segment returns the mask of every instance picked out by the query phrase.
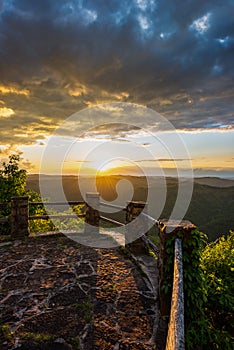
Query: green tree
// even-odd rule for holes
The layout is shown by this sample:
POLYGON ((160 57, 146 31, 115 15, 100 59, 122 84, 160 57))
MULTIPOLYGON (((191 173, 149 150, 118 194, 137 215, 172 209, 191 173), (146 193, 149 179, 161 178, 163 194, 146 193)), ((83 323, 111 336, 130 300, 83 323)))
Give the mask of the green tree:
MULTIPOLYGON (((3 162, 2 167, 0 171, 0 203, 3 204, 0 208, 0 216, 5 217, 10 215, 11 211, 11 197, 16 196, 22 196, 26 195, 29 196, 29 201, 39 202, 42 201, 40 196, 37 192, 30 190, 26 190, 26 177, 27 175, 26 170, 21 169, 19 164, 20 160, 20 156, 18 154, 14 154, 9 156, 8 162, 3 162)), ((37 208, 35 207, 30 208, 30 215, 42 214, 46 213, 42 205, 37 208)), ((37 223, 37 229, 41 228, 47 230, 52 229, 53 225, 50 223, 41 222, 39 227, 37 223)), ((9 234, 10 228, 9 223, 5 223, 1 225, 1 233, 5 234, 9 234)))
MULTIPOLYGON (((26 175, 26 171, 19 168, 19 163, 20 157, 16 154, 10 156, 8 162, 3 162, 0 171, 0 203, 2 204, 0 207, 0 217, 5 217, 10 215, 11 207, 10 203, 11 197, 16 196, 25 195, 26 175)), ((2 223, 0 227, 1 234, 9 234, 10 228, 9 222, 7 223, 2 223)))
MULTIPOLYGON (((9 157, 9 162, 2 162, 2 168, 0 171, 0 205, 0 217, 5 217, 10 215, 11 211, 11 197, 16 196, 22 196, 27 195, 30 202, 41 202, 43 201, 40 195, 35 191, 26 189, 26 179, 27 175, 26 170, 20 169, 20 157, 17 153, 9 157)), ((44 232, 62 229, 78 230, 82 229, 82 220, 78 219, 64 219, 62 220, 58 219, 54 220, 55 224, 50 220, 36 219, 38 220, 30 220, 29 225, 30 232, 44 232)), ((30 206, 29 215, 42 215, 47 214, 43 204, 35 206, 30 206)), ((62 214, 82 214, 82 206, 77 205, 73 208, 68 208, 70 209, 62 214)), ((0 234, 9 234, 10 230, 10 226, 8 222, 0 225, 0 234)), ((59 214, 53 208, 48 214, 59 214)))
MULTIPOLYGON (((0 203, 8 203, 11 199, 12 196, 19 196, 25 194, 26 178, 26 171, 19 168, 19 162, 20 158, 19 155, 11 155, 9 158, 9 162, 3 162, 2 167, 0 171, 0 203)), ((10 207, 6 206, 3 211, 7 213, 5 215, 9 214, 9 208, 10 207)))

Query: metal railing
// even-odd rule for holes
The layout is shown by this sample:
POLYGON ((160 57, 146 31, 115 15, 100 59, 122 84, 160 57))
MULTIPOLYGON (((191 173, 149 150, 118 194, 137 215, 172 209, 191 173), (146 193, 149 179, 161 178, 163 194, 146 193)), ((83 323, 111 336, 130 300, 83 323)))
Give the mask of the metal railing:
MULTIPOLYGON (((46 201, 36 202, 28 201, 28 196, 22 197, 13 197, 11 202, 4 203, 0 203, 0 208, 6 206, 6 205, 11 206, 11 214, 5 217, 0 217, 0 223, 5 223, 9 222, 12 224, 11 218, 20 226, 22 219, 28 222, 34 220, 39 220, 62 219, 60 220, 71 219, 84 218, 88 223, 87 216, 87 208, 89 205, 84 201, 60 201, 44 202, 46 201), (85 213, 78 213, 80 214, 72 213, 58 213, 44 214, 40 213, 33 215, 29 215, 30 209, 32 207, 41 207, 46 210, 47 207, 66 206, 74 207, 78 205, 84 205, 85 209, 85 213), (17 199, 20 199, 24 201, 23 206, 27 208, 26 210, 21 210, 22 204, 17 203, 17 199), (14 213, 14 209, 15 205, 17 208, 14 213)), ((115 226, 124 226, 124 224, 116 220, 104 216, 99 214, 98 219, 109 223, 115 226)), ((127 209, 120 206, 112 204, 108 204, 103 202, 99 202, 101 207, 109 207, 124 211, 127 209)))
MULTIPOLYGON (((84 207, 87 207, 87 203, 84 201, 60 201, 44 202, 46 201, 36 202, 28 201, 26 197, 13 197, 11 203, 0 203, 0 208, 6 205, 12 205, 15 199, 20 198, 25 198, 25 204, 28 208, 27 210, 29 214, 29 212, 31 207, 35 207, 40 206, 44 207, 64 206, 68 206, 73 207, 77 205, 84 205, 84 207)), ((68 214, 64 213, 60 214, 59 213, 43 214, 38 214, 32 215, 26 214, 26 220, 30 221, 35 220, 39 220, 62 219, 60 220, 69 219, 86 218, 86 208, 84 213, 76 214, 77 213, 72 214, 68 214)), ((118 227, 122 227, 126 224, 115 219, 108 217, 99 214, 99 220, 106 222, 118 227)), ((127 212, 127 204, 126 207, 110 203, 107 203, 99 201, 100 207, 107 207, 117 209, 120 211, 127 212)), ((140 212, 140 216, 157 226, 159 223, 159 221, 146 214, 147 213, 140 212)), ((147 243, 154 252, 158 254, 158 250, 156 246, 146 238, 147 243)), ((4 223, 9 222, 12 214, 7 217, 0 217, 0 223, 4 223)), ((18 209, 18 215, 20 216, 22 213, 18 209)))

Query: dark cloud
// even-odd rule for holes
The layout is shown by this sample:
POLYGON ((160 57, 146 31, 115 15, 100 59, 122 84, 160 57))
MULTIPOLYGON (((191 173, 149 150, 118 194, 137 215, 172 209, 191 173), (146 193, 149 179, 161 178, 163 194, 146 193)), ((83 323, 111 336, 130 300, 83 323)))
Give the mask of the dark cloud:
MULTIPOLYGON (((34 129, 33 134, 51 132, 51 119, 54 126, 72 113, 92 104, 110 101, 126 101, 145 104, 168 117, 177 128, 203 128, 229 126, 233 123, 233 97, 234 11, 234 1, 204 0, 170 0, 164 1, 136 0, 110 1, 46 0, 35 1, 27 0, 2 0, 0 4, 0 68, 1 84, 9 88, 14 84, 15 92, 0 93, 0 100, 4 101, 6 107, 15 111, 15 115, 8 119, 8 126, 12 127, 13 120, 18 129, 34 129), (29 90, 29 95, 18 94, 20 90, 29 90), (47 117, 50 123, 41 121, 40 116, 47 117)), ((7 132, 6 120, 2 130, 7 132)))

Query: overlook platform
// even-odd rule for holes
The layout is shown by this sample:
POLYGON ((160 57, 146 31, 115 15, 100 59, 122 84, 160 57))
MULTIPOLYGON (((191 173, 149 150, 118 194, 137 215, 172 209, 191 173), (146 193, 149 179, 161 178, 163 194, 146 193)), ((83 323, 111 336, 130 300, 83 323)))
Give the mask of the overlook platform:
POLYGON ((139 257, 142 264, 134 263, 124 248, 106 249, 94 249, 78 244, 61 234, 16 240, 6 245, 1 245, 0 268, 0 350, 18 349, 23 350, 96 350, 154 350, 154 330, 158 315, 158 300, 156 281, 149 279, 150 269, 153 271, 153 275, 157 277, 157 267, 155 259, 151 256, 139 257), (148 278, 144 273, 148 268, 149 272, 148 278))

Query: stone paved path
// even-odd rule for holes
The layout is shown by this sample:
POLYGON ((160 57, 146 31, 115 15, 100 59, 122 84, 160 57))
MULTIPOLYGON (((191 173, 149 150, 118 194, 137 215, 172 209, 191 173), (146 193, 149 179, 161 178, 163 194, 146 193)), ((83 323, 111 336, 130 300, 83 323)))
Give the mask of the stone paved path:
POLYGON ((61 235, 47 237, 31 238, 24 242, 14 242, 11 247, 1 247, 0 268, 0 350, 7 350, 19 349, 24 350, 70 350, 74 349, 95 350, 141 350, 154 348, 151 341, 153 326, 157 313, 157 295, 149 282, 132 262, 118 249, 108 250, 92 249, 78 244, 61 235))

